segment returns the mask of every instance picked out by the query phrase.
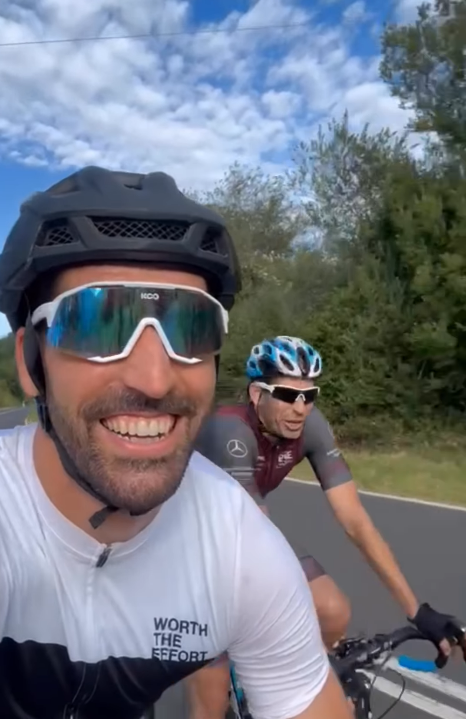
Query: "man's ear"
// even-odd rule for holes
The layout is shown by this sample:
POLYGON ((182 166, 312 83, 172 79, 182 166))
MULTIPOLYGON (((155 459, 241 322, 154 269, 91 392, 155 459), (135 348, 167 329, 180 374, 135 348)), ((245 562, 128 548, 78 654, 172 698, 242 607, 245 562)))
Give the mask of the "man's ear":
POLYGON ((32 398, 37 396, 39 393, 32 379, 31 378, 27 369, 24 354, 24 342, 25 328, 21 328, 16 332, 15 339, 15 360, 20 384, 25 395, 32 398))
POLYGON ((261 394, 261 390, 258 386, 253 383, 251 383, 248 388, 248 392, 250 400, 253 404, 256 408, 258 404, 260 399, 261 394))

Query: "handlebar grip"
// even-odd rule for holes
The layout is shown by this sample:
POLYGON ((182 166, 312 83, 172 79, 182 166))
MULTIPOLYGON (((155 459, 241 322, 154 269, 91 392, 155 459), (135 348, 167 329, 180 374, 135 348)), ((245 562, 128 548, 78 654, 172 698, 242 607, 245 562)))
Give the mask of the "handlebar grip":
MULTIPOLYGON (((466 662, 466 646, 464 642, 466 634, 466 630, 464 626, 459 623, 455 618, 451 618, 446 635, 446 637, 451 647, 458 645, 462 645, 463 653, 466 662)), ((435 663, 436 667, 440 669, 444 668, 449 660, 449 656, 445 656, 439 649, 435 663)))

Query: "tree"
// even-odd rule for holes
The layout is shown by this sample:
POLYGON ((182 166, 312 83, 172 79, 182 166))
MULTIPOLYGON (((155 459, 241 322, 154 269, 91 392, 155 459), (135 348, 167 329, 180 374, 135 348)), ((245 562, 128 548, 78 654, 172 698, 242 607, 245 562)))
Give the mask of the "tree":
POLYGON ((462 411, 466 410, 466 242, 466 212, 464 200, 466 196, 466 181, 458 181, 452 184, 448 175, 444 177, 426 171, 399 178, 386 193, 384 204, 376 221, 366 229, 365 240, 367 246, 385 269, 384 282, 387 287, 397 287, 400 300, 400 310, 404 319, 404 340, 402 354, 409 362, 422 389, 419 398, 432 407, 456 408, 462 411))
POLYGON ((6 407, 16 405, 22 400, 23 396, 18 381, 14 357, 14 337, 12 333, 7 336, 0 339, 0 406, 6 407))
POLYGON ((242 260, 247 263, 254 257, 285 257, 290 255, 295 240, 303 229, 303 217, 298 204, 292 202, 284 176, 268 176, 259 168, 250 168, 234 164, 212 191, 205 194, 202 199, 222 212, 235 241, 242 260))
POLYGON ((382 37, 382 51, 381 76, 390 86, 393 95, 400 98, 402 106, 411 109, 414 116, 410 123, 410 128, 417 132, 436 134, 445 150, 449 161, 453 158, 460 158, 464 171, 466 163, 466 0, 435 0, 434 7, 426 2, 418 7, 418 19, 414 24, 405 26, 393 24, 387 25, 382 37))
POLYGON ((292 187, 301 195, 309 223, 320 236, 324 250, 331 254, 340 253, 356 243, 361 222, 369 222, 380 204, 384 187, 393 166, 411 163, 404 135, 399 136, 388 130, 383 130, 375 135, 371 134, 367 125, 360 133, 351 132, 347 112, 340 121, 332 120, 325 131, 320 127, 316 138, 308 142, 301 142, 293 152, 294 170, 291 174, 292 187))
POLYGON ((212 191, 196 197, 219 211, 226 221, 229 231, 234 238, 240 259, 243 277, 243 290, 231 314, 230 331, 222 356, 219 390, 219 398, 236 396, 245 388, 244 365, 251 346, 266 336, 283 333, 285 327, 289 332, 296 320, 291 290, 294 283, 295 248, 306 227, 307 219, 300 206, 292 197, 286 177, 267 176, 261 169, 244 167, 234 164, 212 191))
MULTIPOLYGON (((301 334, 311 339, 323 352, 330 375, 328 382, 324 379, 330 412, 341 422, 357 418, 361 412, 410 419, 417 412, 466 408, 466 303, 465 182, 442 164, 437 167, 434 157, 415 159, 408 151, 404 137, 397 139, 386 132, 371 135, 366 128, 359 134, 349 132, 346 116, 341 123, 331 122, 326 135, 321 130, 316 141, 299 146, 295 181, 313 200, 305 204, 309 217, 322 231, 325 246, 330 247, 322 256, 333 259, 333 284, 325 300, 307 320, 302 314, 299 321, 301 334)), ((297 295, 307 284, 301 280, 296 287, 297 295)), ((311 286, 320 286, 312 276, 311 286)))

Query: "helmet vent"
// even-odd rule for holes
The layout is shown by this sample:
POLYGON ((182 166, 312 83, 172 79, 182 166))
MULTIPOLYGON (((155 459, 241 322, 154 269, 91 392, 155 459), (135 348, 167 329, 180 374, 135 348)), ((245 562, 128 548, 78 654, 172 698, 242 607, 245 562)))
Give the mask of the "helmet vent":
POLYGON ((210 252, 212 253, 219 254, 219 252, 216 240, 214 237, 205 237, 202 241, 201 246, 200 244, 200 249, 206 252, 210 252))
POLYGON ((217 230, 209 228, 206 233, 200 245, 200 249, 205 252, 207 252, 223 256, 227 256, 227 253, 224 251, 222 239, 222 234, 217 230))
POLYGON ((98 232, 106 237, 111 238, 120 237, 127 238, 169 241, 179 241, 183 239, 189 226, 189 223, 172 222, 153 220, 141 220, 113 218, 106 218, 92 217, 91 219, 98 232))
POLYGON ((36 243, 37 246, 46 247, 70 244, 76 242, 75 239, 68 228, 66 220, 56 220, 44 224, 42 227, 36 243))

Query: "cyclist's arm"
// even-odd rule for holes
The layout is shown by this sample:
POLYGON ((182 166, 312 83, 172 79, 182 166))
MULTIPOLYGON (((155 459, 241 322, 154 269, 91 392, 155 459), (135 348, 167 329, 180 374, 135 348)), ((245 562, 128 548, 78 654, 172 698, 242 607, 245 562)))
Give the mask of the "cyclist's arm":
POLYGON ((279 530, 259 510, 249 498, 244 496, 234 594, 234 606, 232 624, 232 641, 228 649, 229 658, 234 662, 238 677, 247 697, 251 714, 258 719, 350 719, 351 714, 338 681, 334 678, 322 640, 312 597, 297 557, 279 530))
POLYGON ((323 489, 336 518, 349 537, 381 579, 409 617, 414 617, 419 606, 418 600, 411 589, 390 549, 371 520, 361 501, 349 468, 335 442, 332 430, 322 414, 317 408, 313 408, 305 425, 304 439, 306 454, 323 489))
POLYGON ((239 482, 260 506, 265 505, 265 501, 258 492, 254 479, 254 472, 257 460, 257 442, 253 432, 239 417, 235 416, 212 414, 204 423, 198 436, 195 449, 201 454, 228 473, 239 482))

